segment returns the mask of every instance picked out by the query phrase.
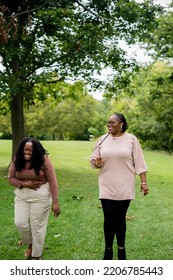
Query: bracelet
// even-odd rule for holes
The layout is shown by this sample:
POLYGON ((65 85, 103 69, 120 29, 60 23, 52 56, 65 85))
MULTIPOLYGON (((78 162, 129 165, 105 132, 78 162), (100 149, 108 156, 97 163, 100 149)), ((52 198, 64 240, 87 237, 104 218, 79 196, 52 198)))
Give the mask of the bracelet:
POLYGON ((141 185, 147 185, 147 182, 141 182, 141 185))

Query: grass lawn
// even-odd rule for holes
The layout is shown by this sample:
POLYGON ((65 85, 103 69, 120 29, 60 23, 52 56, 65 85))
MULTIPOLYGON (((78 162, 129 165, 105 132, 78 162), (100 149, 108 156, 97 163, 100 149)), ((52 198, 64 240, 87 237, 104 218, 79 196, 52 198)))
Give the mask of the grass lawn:
MULTIPOLYGON (((98 197, 98 188, 97 184, 98 174, 98 170, 91 169, 89 163, 89 157, 94 144, 93 142, 77 141, 42 141, 42 143, 49 153, 49 155, 55 167, 59 184, 59 197, 61 213, 58 219, 54 218, 52 212, 50 214, 47 232, 43 254, 43 259, 48 260, 102 260, 104 249, 103 224, 103 216, 98 197)), ((173 156, 161 152, 153 151, 145 151, 145 157, 149 169, 148 178, 148 183, 150 190, 149 196, 143 197, 140 191, 139 178, 136 178, 136 199, 131 202, 127 217, 127 236, 126 241, 127 259, 132 260, 173 260, 173 208, 172 204, 173 196, 173 156)), ((0 260, 22 260, 25 248, 17 245, 20 238, 17 230, 14 224, 14 202, 13 187, 8 184, 6 176, 11 155, 11 140, 0 140, 0 237, 0 260)), ((117 258, 116 242, 115 241, 114 259, 117 258)))

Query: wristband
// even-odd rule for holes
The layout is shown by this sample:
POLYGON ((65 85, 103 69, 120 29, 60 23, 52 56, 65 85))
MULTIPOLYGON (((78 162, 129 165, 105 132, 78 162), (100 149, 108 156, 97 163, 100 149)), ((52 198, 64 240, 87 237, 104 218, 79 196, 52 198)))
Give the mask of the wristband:
POLYGON ((147 185, 147 182, 141 182, 141 185, 147 185))

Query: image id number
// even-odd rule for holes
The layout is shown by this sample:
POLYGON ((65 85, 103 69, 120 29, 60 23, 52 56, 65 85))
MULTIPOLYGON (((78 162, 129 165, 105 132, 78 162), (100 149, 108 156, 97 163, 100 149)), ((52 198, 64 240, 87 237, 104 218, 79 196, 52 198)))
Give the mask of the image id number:
POLYGON ((163 275, 163 267, 122 267, 104 267, 104 275, 148 275, 163 275))

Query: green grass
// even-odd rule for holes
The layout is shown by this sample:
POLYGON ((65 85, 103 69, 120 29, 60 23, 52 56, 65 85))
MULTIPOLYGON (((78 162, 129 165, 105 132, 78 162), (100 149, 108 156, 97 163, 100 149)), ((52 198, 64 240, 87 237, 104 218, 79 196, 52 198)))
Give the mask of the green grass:
MULTIPOLYGON (((89 158, 94 143, 81 141, 42 141, 43 145, 48 151, 51 159, 55 167, 59 184, 59 197, 61 213, 58 219, 54 218, 51 212, 50 214, 43 255, 43 259, 50 260, 52 259, 57 260, 98 260, 103 258, 104 245, 103 228, 103 217, 98 198, 98 188, 97 184, 98 176, 98 170, 91 169, 89 163, 89 158), (79 199, 73 200, 74 195, 79 199)), ((172 205, 173 193, 173 174, 172 170, 173 162, 173 156, 160 152, 145 151, 145 157, 149 169, 148 180, 150 191, 149 196, 143 197, 139 189, 139 178, 136 179, 136 199, 132 201, 128 212, 127 227, 126 245, 127 251, 127 258, 137 260, 172 260, 173 252, 173 209, 172 205)), ((14 224, 14 202, 13 187, 7 183, 7 171, 11 156, 11 140, 0 140, 0 237, 0 260, 22 260, 25 248, 16 244, 20 239, 18 232, 14 224)), ((117 258, 116 241, 115 243, 114 258, 117 258)))

